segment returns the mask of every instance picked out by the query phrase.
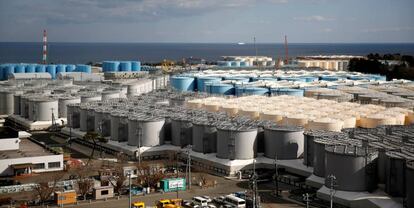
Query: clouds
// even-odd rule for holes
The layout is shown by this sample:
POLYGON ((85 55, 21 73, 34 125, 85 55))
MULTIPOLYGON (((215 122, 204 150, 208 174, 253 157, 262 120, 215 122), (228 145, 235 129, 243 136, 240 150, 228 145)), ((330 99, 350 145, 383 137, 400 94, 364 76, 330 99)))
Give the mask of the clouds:
POLYGON ((373 28, 367 28, 362 30, 362 32, 369 33, 387 32, 399 32, 410 31, 414 31, 414 27, 412 26, 403 26, 401 27, 391 27, 373 28))
POLYGON ((336 19, 332 17, 328 17, 320 15, 311 15, 313 16, 309 16, 295 17, 293 18, 294 20, 310 22, 322 22, 333 21, 336 19))

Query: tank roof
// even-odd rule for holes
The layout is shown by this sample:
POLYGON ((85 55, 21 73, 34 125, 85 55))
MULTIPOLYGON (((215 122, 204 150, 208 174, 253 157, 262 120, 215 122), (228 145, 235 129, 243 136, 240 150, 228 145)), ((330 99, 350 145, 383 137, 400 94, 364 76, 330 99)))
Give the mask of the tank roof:
POLYGON ((276 125, 273 125, 269 126, 265 126, 265 129, 277 131, 293 132, 297 132, 305 130, 301 127, 297 126, 284 126, 276 125))

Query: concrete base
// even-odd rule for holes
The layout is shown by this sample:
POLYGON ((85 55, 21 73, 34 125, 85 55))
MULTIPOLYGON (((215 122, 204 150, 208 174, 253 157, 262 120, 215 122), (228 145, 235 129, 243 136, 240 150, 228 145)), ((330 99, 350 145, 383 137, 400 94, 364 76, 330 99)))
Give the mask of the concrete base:
MULTIPOLYGON (((27 130, 33 131, 42 130, 46 130, 52 126, 52 121, 32 121, 22 117, 18 115, 11 115, 7 118, 14 122, 23 127, 27 130)), ((57 125, 61 126, 64 122, 65 125, 67 121, 66 118, 57 118, 55 121, 57 125)))
MULTIPOLYGON (((335 193, 333 198, 335 203, 343 205, 352 208, 379 208, 377 207, 386 208, 402 208, 402 199, 396 198, 392 198, 385 193, 381 190, 377 190, 373 193, 363 192, 358 192, 338 191, 338 189, 335 193)), ((330 199, 330 189, 323 185, 317 192, 317 197, 329 201, 330 199)))
POLYGON ((318 188, 318 189, 322 187, 325 183, 325 178, 317 176, 313 174, 307 178, 305 184, 306 182, 306 185, 316 188, 318 188))
MULTIPOLYGON (((190 152, 192 164, 196 167, 212 173, 228 176, 234 176, 238 174, 238 172, 245 170, 249 170, 253 168, 253 159, 243 160, 233 160, 217 158, 215 153, 206 154, 192 151, 190 152)), ((168 144, 152 147, 141 147, 140 150, 135 146, 131 146, 127 145, 127 142, 118 142, 109 140, 108 143, 102 145, 108 148, 121 152, 121 151, 132 156, 137 156, 139 151, 142 158, 160 157, 164 157, 169 153, 174 152, 172 153, 180 152, 183 159, 186 157, 186 150, 179 147, 168 144)), ((296 174, 301 176, 308 177, 312 174, 314 168, 305 166, 302 159, 295 159, 293 160, 278 160, 277 163, 279 168, 284 168, 288 172, 296 174)), ((260 154, 255 158, 256 162, 256 168, 274 169, 274 159, 267 158, 260 154)), ((78 129, 72 129, 71 131, 72 137, 81 138, 87 132, 83 132, 78 129)), ((62 129, 62 133, 69 135, 69 128, 66 127, 62 129)))

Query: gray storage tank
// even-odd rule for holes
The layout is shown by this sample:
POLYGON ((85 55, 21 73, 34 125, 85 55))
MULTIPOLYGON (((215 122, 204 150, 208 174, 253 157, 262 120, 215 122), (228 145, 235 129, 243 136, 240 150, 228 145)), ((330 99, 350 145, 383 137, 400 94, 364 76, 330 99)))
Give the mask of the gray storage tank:
POLYGON ((80 128, 80 104, 78 103, 74 103, 76 104, 68 104, 67 109, 67 124, 69 128, 80 128))
POLYGON ((88 132, 93 131, 95 131, 95 121, 93 109, 97 106, 95 105, 81 105, 80 110, 80 131, 88 132))
POLYGON ((386 175, 385 188, 385 192, 391 196, 396 197, 401 197, 405 196, 406 180, 405 182, 406 165, 406 161, 405 156, 403 153, 399 152, 389 151, 390 152, 386 152, 386 175))
POLYGON ((101 93, 96 92, 94 93, 85 93, 81 94, 81 103, 84 103, 96 101, 100 101, 102 97, 100 94, 101 93))
MULTIPOLYGON (((372 168, 372 165, 376 163, 374 162, 378 155, 377 152, 371 149, 367 149, 355 146, 340 145, 342 146, 330 146, 326 147, 326 156, 325 154, 326 162, 325 175, 328 176, 332 174, 336 177, 336 189, 344 191, 352 191, 356 192, 363 191, 367 191, 371 184, 367 183, 370 181, 369 177, 375 177, 375 174, 369 174, 371 171, 366 168, 372 168)), ((326 176, 325 181, 325 186, 330 187, 330 182, 326 176)))
POLYGON ((161 145, 164 143, 164 134, 163 130, 165 119, 160 117, 144 115, 138 115, 133 115, 128 118, 129 123, 128 124, 128 128, 129 132, 128 137, 128 145, 132 146, 143 147, 151 147, 161 145))
POLYGON ((313 167, 313 174, 320 177, 325 177, 325 163, 326 165, 325 156, 325 151, 326 145, 332 145, 332 143, 331 141, 324 138, 316 138, 313 140, 314 144, 314 149, 313 154, 314 152, 313 167))
POLYGON ((181 116, 177 116, 179 117, 175 117, 171 118, 171 129, 172 141, 171 143, 176 146, 179 146, 184 147, 192 143, 192 119, 191 117, 181 116))
POLYGON ((34 108, 33 106, 34 112, 33 121, 52 121, 52 114, 55 118, 57 118, 58 106, 58 100, 57 100, 53 98, 41 98, 33 100, 34 108))
POLYGON ((257 134, 258 132, 257 127, 249 126, 240 126, 233 124, 223 124, 217 127, 217 157, 220 158, 234 160, 239 160, 252 159, 256 157, 257 134))
POLYGON ((304 132, 304 147, 303 160, 303 164, 307 166, 313 166, 313 161, 314 155, 313 150, 314 152, 314 145, 313 140, 315 139, 315 135, 317 135, 320 133, 317 131, 313 131, 307 130, 309 131, 304 132))
POLYGON ((111 136, 111 122, 110 113, 113 109, 109 107, 98 107, 94 109, 94 116, 95 120, 94 122, 95 128, 94 126, 94 131, 100 134, 101 136, 106 137, 111 136))
POLYGON ((129 113, 122 111, 116 111, 111 113, 111 140, 121 142, 128 141, 128 117, 129 113))
POLYGON ((407 161, 406 166, 406 171, 405 175, 406 179, 406 184, 410 184, 406 186, 406 199, 407 207, 414 207, 414 187, 412 184, 414 184, 414 160, 412 161, 407 161))
POLYGON ((192 150, 196 152, 205 153, 212 153, 216 152, 217 146, 217 133, 216 124, 213 122, 206 119, 200 119, 193 122, 192 135, 192 150))
POLYGON ((304 138, 303 129, 299 127, 275 126, 268 126, 264 128, 265 148, 265 156, 269 158, 274 159, 276 154, 278 159, 282 160, 291 159, 296 159, 303 155, 304 142, 304 138))

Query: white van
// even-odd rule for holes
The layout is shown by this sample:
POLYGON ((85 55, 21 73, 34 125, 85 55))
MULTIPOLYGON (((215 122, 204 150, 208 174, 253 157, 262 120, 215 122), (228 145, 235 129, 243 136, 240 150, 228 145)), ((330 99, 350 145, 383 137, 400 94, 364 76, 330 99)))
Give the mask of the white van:
POLYGON ((233 195, 227 195, 224 200, 224 203, 233 207, 241 208, 245 208, 246 207, 246 203, 244 199, 239 198, 233 195))
POLYGON ((196 197, 198 196, 192 198, 192 202, 194 206, 198 206, 196 205, 203 207, 208 206, 208 202, 207 199, 206 199, 202 197, 196 197))

